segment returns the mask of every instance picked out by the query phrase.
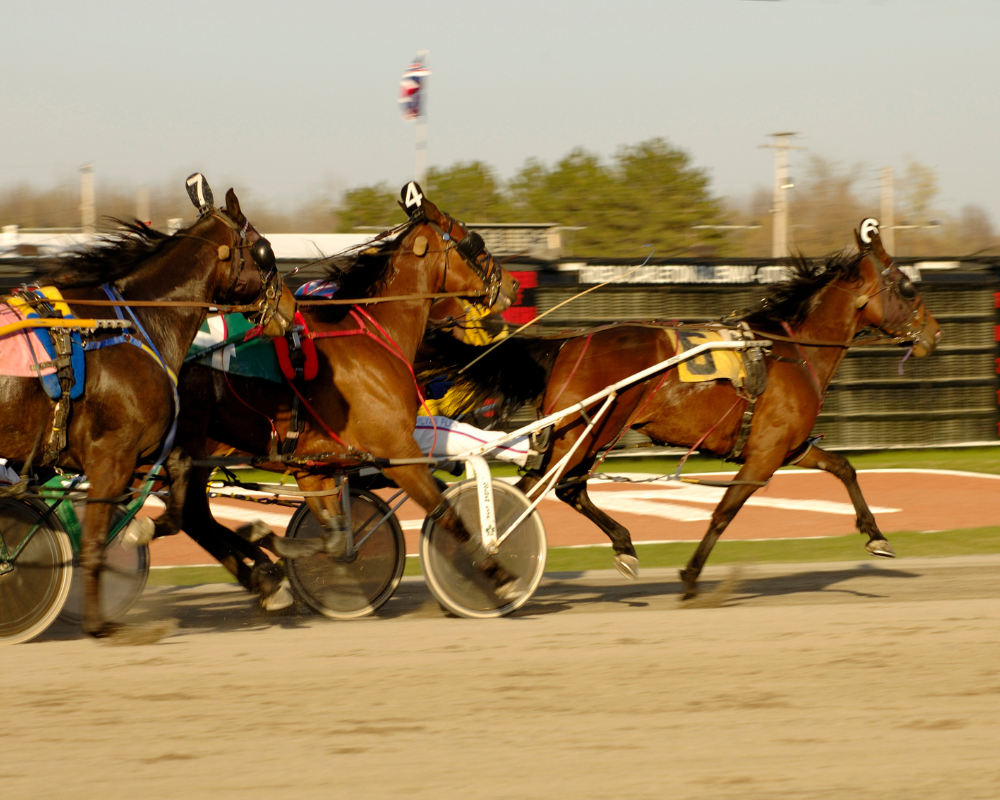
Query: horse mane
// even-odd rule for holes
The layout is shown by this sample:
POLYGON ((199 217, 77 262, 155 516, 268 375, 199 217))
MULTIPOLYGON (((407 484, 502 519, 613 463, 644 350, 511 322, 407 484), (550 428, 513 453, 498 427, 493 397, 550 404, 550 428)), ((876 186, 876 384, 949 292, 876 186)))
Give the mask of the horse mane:
POLYGON ((421 220, 411 220, 402 225, 381 234, 379 239, 343 253, 324 259, 327 280, 338 285, 336 297, 340 299, 370 298, 378 295, 383 289, 392 276, 392 258, 411 229, 418 224, 421 220))
POLYGON ((749 308, 735 312, 724 318, 725 322, 745 322, 751 325, 786 322, 793 325, 802 322, 814 308, 814 299, 818 291, 839 278, 848 281, 857 280, 861 277, 859 268, 864 256, 860 253, 850 254, 842 251, 819 261, 808 261, 800 252, 789 260, 790 277, 771 285, 765 297, 749 308))
POLYGON ((138 220, 128 221, 112 219, 121 229, 113 233, 102 236, 93 244, 84 246, 71 254, 53 259, 46 265, 48 269, 47 281, 60 288, 92 287, 119 281, 129 275, 144 261, 162 250, 173 241, 172 237, 151 228, 138 220))
POLYGON ((418 382, 422 385, 439 376, 454 381, 455 395, 461 397, 459 414, 470 413, 491 401, 497 419, 504 420, 526 403, 534 401, 544 393, 557 356, 565 340, 518 335, 509 337, 471 366, 467 366, 488 348, 459 342, 450 333, 439 331, 427 335, 418 350, 415 367, 418 382))

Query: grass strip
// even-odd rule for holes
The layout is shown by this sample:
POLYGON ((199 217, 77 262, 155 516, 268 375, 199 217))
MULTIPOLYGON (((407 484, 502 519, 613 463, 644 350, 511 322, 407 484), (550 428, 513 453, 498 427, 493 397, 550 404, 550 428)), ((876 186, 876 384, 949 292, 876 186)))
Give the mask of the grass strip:
MULTIPOLYGON (((858 533, 843 536, 808 539, 781 539, 762 541, 719 540, 709 559, 710 565, 742 562, 769 563, 796 563, 863 560, 870 557, 864 547, 867 538, 858 533)), ((934 532, 893 532, 887 537, 900 557, 938 557, 1000 553, 1000 525, 979 528, 934 532)), ((609 547, 585 547, 581 548, 553 548, 549 550, 546 572, 571 572, 612 568, 614 553, 609 547)), ((680 567, 686 564, 697 546, 697 541, 659 544, 637 544, 636 548, 641 568, 680 567)))
MULTIPOLYGON (((865 538, 858 533, 843 536, 812 539, 782 539, 762 541, 719 541, 713 551, 709 563, 714 565, 743 562, 764 563, 798 563, 865 560, 870 557, 864 547, 865 538)), ((888 537, 899 557, 939 557, 1000 553, 1000 525, 976 528, 933 532, 893 532, 888 537)), ((573 572, 612 569, 614 553, 609 546, 549 548, 545 572, 573 572)), ((147 586, 184 586, 211 583, 234 583, 235 579, 221 566, 153 568, 147 586)), ((670 568, 683 566, 694 552, 697 542, 676 542, 672 543, 636 545, 641 568, 670 568)), ((407 558, 404 575, 418 576, 422 574, 418 557, 407 558)))
MULTIPOLYGON (((995 474, 1000 474, 1000 446, 994 447, 981 447, 864 451, 838 451, 857 469, 942 469, 995 474)), ((680 457, 614 457, 605 461, 601 468, 603 472, 623 473, 632 472, 662 474, 673 474, 680 457)), ((705 456, 694 455, 686 461, 682 472, 686 474, 736 471, 738 465, 705 456)), ((254 482, 277 482, 281 475, 260 470, 235 470, 243 480, 254 482)), ((512 477, 518 474, 517 468, 510 464, 495 463, 490 466, 495 477, 512 477)), ((438 472, 437 476, 449 482, 457 479, 448 473, 438 472)), ((291 485, 295 482, 286 477, 285 481, 291 485)))

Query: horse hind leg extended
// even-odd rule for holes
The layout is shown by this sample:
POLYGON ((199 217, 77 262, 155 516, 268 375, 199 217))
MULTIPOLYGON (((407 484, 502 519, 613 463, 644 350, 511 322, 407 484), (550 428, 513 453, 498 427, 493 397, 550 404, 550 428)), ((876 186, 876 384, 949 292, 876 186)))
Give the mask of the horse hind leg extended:
POLYGON ((629 530, 623 526, 594 504, 589 495, 586 480, 579 480, 573 483, 557 486, 556 493, 557 497, 597 525, 609 538, 616 554, 614 559, 617 570, 627 579, 634 580, 638 578, 638 560, 629 530))
POLYGON ((856 471, 846 458, 812 445, 799 460, 793 459, 789 462, 801 467, 826 471, 836 477, 845 485, 857 514, 856 523, 859 532, 868 536, 869 540, 864 546, 873 556, 893 558, 897 555, 879 528, 858 484, 856 471))

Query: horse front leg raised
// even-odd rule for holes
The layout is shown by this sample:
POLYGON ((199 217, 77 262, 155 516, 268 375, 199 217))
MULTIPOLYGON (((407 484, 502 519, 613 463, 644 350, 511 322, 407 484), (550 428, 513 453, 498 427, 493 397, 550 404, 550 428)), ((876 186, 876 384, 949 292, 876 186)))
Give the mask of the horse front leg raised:
POLYGON ((879 528, 858 484, 856 471, 846 458, 812 445, 802 457, 791 462, 800 467, 823 470, 835 476, 845 485, 857 515, 856 524, 859 532, 868 536, 869 540, 864 546, 873 556, 893 558, 897 555, 879 528))

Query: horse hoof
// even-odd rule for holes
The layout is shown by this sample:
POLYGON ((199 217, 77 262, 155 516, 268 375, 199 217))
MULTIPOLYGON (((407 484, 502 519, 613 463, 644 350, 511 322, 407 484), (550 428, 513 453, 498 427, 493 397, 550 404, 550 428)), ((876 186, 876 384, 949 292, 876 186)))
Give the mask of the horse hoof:
POLYGON ((254 543, 258 542, 273 531, 262 519, 256 519, 251 522, 237 528, 234 532, 249 542, 254 543))
POLYGON ((692 573, 689 569, 684 569, 679 571, 679 575, 685 586, 681 599, 682 601, 694 599, 698 594, 697 579, 697 575, 692 573))
POLYGON ((638 565, 639 563, 637 557, 624 554, 617 554, 614 559, 616 567, 621 575, 630 580, 637 580, 639 572, 638 565))
POLYGON ((896 554, 894 550, 886 539, 871 539, 864 545, 870 554, 874 556, 886 558, 895 558, 896 554))
POLYGON ((152 541, 155 531, 155 522, 151 519, 147 517, 141 518, 134 518, 127 526, 121 537, 121 546, 126 549, 136 549, 139 547, 148 545, 152 541))
POLYGON ((260 598, 261 607, 266 611, 273 612, 283 610, 290 607, 294 604, 294 598, 288 587, 288 581, 284 580, 269 594, 260 598))
POLYGON ((505 574, 503 582, 493 586, 493 592, 497 599, 505 603, 512 602, 520 597, 520 592, 517 587, 517 583, 513 575, 505 574))
POLYGON ((109 624, 105 626, 105 633, 101 636, 107 644, 119 646, 141 646, 154 644, 166 637, 171 635, 177 630, 178 624, 176 619, 169 619, 136 624, 109 624))

